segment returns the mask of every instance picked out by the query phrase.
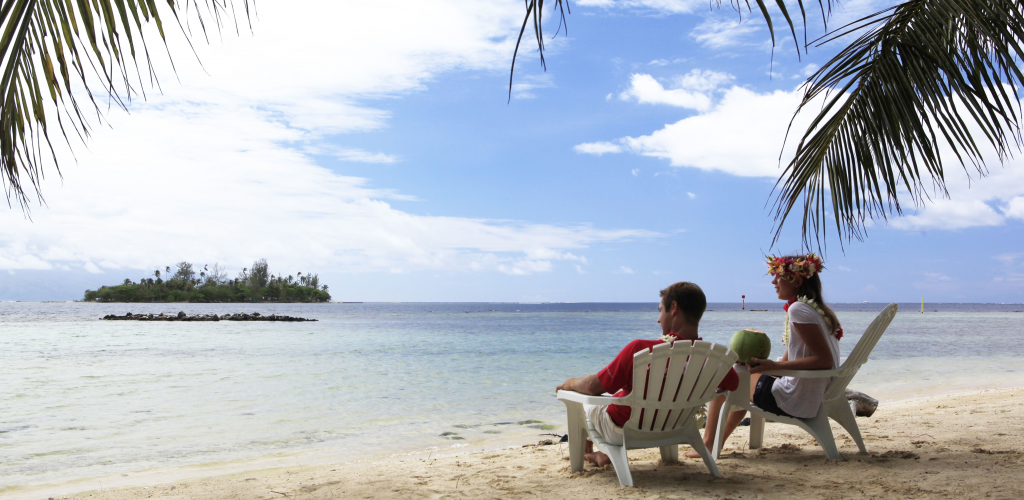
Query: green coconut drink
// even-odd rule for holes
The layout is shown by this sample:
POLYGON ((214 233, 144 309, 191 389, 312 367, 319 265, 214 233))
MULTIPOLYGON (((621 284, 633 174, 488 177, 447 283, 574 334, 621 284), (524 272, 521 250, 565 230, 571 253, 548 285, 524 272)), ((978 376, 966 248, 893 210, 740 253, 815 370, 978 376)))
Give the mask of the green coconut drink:
POLYGON ((730 342, 730 349, 737 353, 739 363, 750 363, 751 358, 766 359, 770 356, 771 350, 771 341, 765 332, 753 329, 744 329, 736 332, 733 336, 730 342))

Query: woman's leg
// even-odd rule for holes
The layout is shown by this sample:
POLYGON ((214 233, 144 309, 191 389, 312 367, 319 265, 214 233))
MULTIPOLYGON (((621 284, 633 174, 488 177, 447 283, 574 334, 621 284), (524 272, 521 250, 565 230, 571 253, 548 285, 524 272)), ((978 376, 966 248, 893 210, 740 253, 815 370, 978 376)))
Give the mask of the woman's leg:
MULTIPOLYGON (((704 442, 709 451, 713 449, 714 442, 720 413, 725 401, 725 395, 720 395, 709 403, 707 417, 704 430, 703 437, 704 442)), ((742 420, 747 411, 742 410, 735 411, 730 414, 726 423, 725 434, 725 440, 731 434, 742 420)), ((696 451, 691 449, 684 456, 688 458, 700 458, 700 456, 696 451)))
MULTIPOLYGON (((707 420, 705 426, 703 437, 705 446, 712 451, 721 409, 725 401, 725 395, 720 395, 709 403, 708 408, 707 420)), ((747 412, 743 410, 731 412, 727 420, 723 442, 728 438, 743 419, 747 412)), ((751 374, 750 395, 751 400, 753 400, 754 391, 760 374, 751 374)), ((684 455, 688 458, 700 458, 700 456, 695 450, 690 450, 684 455)))

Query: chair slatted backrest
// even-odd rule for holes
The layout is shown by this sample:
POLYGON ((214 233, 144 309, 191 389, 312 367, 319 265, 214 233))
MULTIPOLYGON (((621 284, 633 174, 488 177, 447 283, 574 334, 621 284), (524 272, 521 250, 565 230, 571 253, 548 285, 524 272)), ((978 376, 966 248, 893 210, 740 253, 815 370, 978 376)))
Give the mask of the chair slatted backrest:
POLYGON ((633 360, 633 389, 630 395, 632 411, 625 428, 638 431, 659 433, 673 431, 679 428, 703 405, 715 397, 717 387, 736 361, 737 355, 724 346, 701 341, 693 342, 680 340, 670 343, 658 344, 651 349, 635 353, 633 360))
POLYGON ((873 320, 839 370, 841 374, 832 381, 825 392, 823 399, 829 401, 841 395, 845 397, 845 390, 850 381, 855 376, 861 365, 867 362, 869 355, 897 313, 898 307, 897 303, 891 303, 873 320))

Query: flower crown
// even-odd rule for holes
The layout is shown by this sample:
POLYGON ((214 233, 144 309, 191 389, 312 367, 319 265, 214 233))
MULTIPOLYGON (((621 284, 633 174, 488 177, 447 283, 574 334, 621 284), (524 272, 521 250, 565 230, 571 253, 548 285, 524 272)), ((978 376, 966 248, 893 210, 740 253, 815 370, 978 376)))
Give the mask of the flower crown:
POLYGON ((767 257, 768 273, 774 276, 778 276, 791 281, 797 276, 807 279, 824 270, 821 260, 814 252, 805 256, 791 257, 767 257))

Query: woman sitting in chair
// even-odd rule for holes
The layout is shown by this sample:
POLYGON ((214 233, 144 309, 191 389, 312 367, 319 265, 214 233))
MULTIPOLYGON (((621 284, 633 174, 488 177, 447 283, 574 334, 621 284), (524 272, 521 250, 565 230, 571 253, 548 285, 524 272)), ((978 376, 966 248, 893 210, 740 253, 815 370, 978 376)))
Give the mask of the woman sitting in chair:
MULTIPOLYGON (((802 418, 812 418, 816 414, 831 378, 817 378, 774 377, 760 372, 775 370, 804 370, 835 369, 839 364, 839 340, 842 336, 842 330, 835 314, 824 302, 819 274, 823 267, 820 258, 813 254, 805 255, 768 258, 768 274, 775 276, 772 281, 779 299, 786 301, 787 319, 782 343, 788 347, 781 361, 751 358, 751 402, 762 410, 779 415, 802 418)), ((720 412, 726 398, 723 394, 710 403, 703 438, 707 448, 712 449, 720 412)), ((747 413, 743 411, 733 411, 727 420, 724 438, 728 438, 747 413)), ((685 455, 693 459, 700 456, 692 450, 685 455)))

